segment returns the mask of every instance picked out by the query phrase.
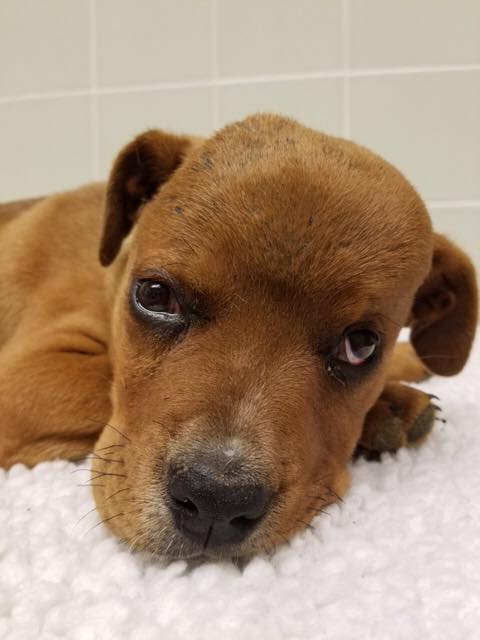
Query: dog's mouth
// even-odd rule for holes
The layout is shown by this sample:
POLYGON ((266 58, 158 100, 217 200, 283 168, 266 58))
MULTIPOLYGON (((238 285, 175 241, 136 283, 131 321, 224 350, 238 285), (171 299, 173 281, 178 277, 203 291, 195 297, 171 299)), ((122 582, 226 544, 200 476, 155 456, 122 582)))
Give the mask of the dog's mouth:
MULTIPOLYGON (((131 551, 145 552, 157 558, 168 560, 222 560, 245 561, 258 554, 271 555, 279 545, 288 543, 295 534, 311 526, 310 521, 324 509, 332 500, 296 511, 294 517, 286 517, 288 502, 283 494, 271 496, 268 510, 260 515, 240 516, 230 518, 223 515, 202 513, 191 504, 184 501, 178 504, 168 506, 164 500, 142 500, 138 502, 134 499, 130 502, 130 516, 116 518, 116 511, 107 512, 104 521, 123 542, 127 544, 131 551)), ((112 503, 111 508, 117 509, 112 503)))
MULTIPOLYGON (((146 552, 155 557, 171 560, 182 559, 202 559, 219 560, 248 558, 259 553, 272 551, 275 545, 267 541, 269 538, 264 527, 263 517, 253 524, 245 520, 231 524, 212 517, 187 528, 183 522, 179 525, 175 518, 165 514, 158 514, 158 509, 155 518, 151 514, 153 509, 147 507, 138 511, 136 520, 128 534, 122 536, 120 530, 116 531, 132 551, 146 552), (232 526, 237 530, 232 535, 232 526)), ((122 526, 118 519, 116 524, 122 526)))
MULTIPOLYGON (((322 497, 321 501, 314 504, 311 500, 300 505, 293 511, 289 492, 279 492, 269 495, 267 508, 260 507, 256 513, 251 512, 249 516, 241 515, 232 518, 224 512, 207 513, 187 499, 177 498, 175 504, 164 492, 161 498, 147 501, 142 500, 140 509, 135 509, 135 517, 129 534, 122 536, 120 531, 115 532, 129 544, 130 549, 148 553, 155 557, 165 560, 208 560, 212 561, 231 560, 237 562, 247 561, 254 556, 261 554, 271 555, 279 545, 288 544, 291 538, 301 531, 311 527, 310 521, 335 500, 332 495, 322 497)), ((118 526, 122 524, 121 519, 112 521, 118 526)), ((157 487, 157 496, 161 495, 162 489, 157 487)), ((233 504, 238 504, 238 500, 233 500, 233 504)))
POLYGON ((152 466, 139 462, 134 445, 127 440, 120 450, 123 455, 107 456, 101 445, 97 451, 92 476, 97 507, 106 525, 133 550, 143 551, 165 559, 246 559, 258 554, 270 554, 278 545, 288 542, 294 534, 309 527, 312 519, 327 505, 337 500, 336 474, 309 477, 304 468, 284 460, 281 476, 260 463, 258 457, 241 446, 223 441, 215 447, 213 441, 191 450, 172 449, 152 466), (96 479, 102 480, 97 488, 96 479))

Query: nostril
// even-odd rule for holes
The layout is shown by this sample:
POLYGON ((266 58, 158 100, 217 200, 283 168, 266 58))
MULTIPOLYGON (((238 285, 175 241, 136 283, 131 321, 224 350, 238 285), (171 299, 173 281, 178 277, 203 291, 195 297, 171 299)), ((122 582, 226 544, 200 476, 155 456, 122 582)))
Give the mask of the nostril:
POLYGON ((192 501, 187 498, 182 499, 180 498, 173 498, 173 502, 175 506, 183 511, 188 513, 192 515, 198 515, 198 509, 192 501))

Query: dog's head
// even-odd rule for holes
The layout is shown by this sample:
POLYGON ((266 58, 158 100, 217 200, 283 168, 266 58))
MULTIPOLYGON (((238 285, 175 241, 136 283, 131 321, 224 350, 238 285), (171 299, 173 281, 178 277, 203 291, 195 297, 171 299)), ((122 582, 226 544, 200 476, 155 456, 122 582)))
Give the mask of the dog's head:
POLYGON ((134 546, 171 556, 216 555, 241 556, 274 546, 306 526, 314 515, 345 492, 348 485, 347 465, 360 436, 365 415, 378 398, 385 380, 387 362, 401 326, 412 323, 412 343, 431 370, 448 375, 460 370, 466 360, 474 331, 475 315, 469 262, 445 240, 434 236, 423 202, 401 174, 376 155, 352 143, 323 135, 278 116, 255 116, 228 127, 206 142, 153 131, 143 134, 124 149, 114 165, 108 187, 101 259, 105 266, 113 262, 131 228, 112 316, 113 414, 98 443, 95 468, 106 473, 95 493, 98 509, 114 531, 134 546), (120 472, 111 459, 124 462, 120 472))

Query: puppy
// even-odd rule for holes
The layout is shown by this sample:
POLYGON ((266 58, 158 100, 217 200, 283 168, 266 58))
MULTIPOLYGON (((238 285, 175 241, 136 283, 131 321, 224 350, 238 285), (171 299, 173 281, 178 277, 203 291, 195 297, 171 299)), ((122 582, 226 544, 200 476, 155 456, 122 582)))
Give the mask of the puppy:
POLYGON ((458 373, 467 361, 477 322, 477 293, 474 271, 469 259, 446 239, 433 233, 425 206, 411 185, 387 162, 356 144, 316 132, 288 119, 271 115, 257 115, 227 127, 207 141, 151 130, 137 137, 118 155, 108 182, 32 202, 5 205, 0 219, 0 464, 7 467, 19 462, 31 465, 56 457, 79 459, 93 451, 92 483, 97 510, 114 533, 134 547, 171 557, 213 556, 244 557, 288 540, 326 506, 343 496, 349 484, 348 464, 357 448, 373 455, 420 443, 431 429, 436 412, 427 395, 398 381, 420 379, 427 371, 448 376, 458 373), (401 326, 411 326, 411 347, 395 352, 395 343, 401 326))

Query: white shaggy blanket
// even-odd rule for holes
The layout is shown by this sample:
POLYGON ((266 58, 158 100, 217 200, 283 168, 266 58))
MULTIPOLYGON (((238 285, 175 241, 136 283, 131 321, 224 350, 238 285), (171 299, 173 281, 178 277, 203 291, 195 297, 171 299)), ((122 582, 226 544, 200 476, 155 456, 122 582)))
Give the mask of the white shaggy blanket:
POLYGON ((71 473, 75 465, 63 462, 45 463, 30 471, 20 465, 0 474, 0 638, 11 640, 50 640, 64 638, 79 640, 175 640, 226 640, 395 639, 476 640, 480 639, 480 344, 479 340, 467 369, 455 379, 432 378, 423 386, 440 397, 448 424, 438 422, 427 444, 418 450, 402 450, 395 456, 385 455, 380 463, 357 462, 353 467, 353 485, 343 504, 333 507, 314 521, 314 526, 270 557, 257 557, 242 571, 228 563, 208 563, 188 571, 184 562, 166 564, 129 554, 98 522, 95 512, 77 523, 93 506, 88 489, 77 487, 83 473, 71 473))

